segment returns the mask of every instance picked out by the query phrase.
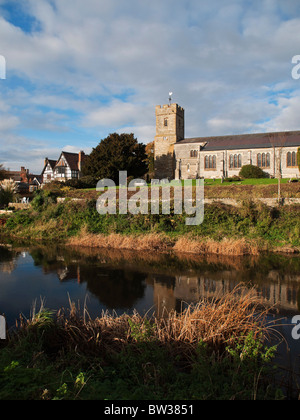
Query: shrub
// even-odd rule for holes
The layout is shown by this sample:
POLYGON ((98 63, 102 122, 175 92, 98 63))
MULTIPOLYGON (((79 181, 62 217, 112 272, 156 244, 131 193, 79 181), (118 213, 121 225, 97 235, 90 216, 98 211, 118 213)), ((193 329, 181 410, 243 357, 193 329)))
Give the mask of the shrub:
POLYGON ((74 179, 66 181, 65 185, 76 189, 83 189, 92 188, 96 188, 96 186, 98 181, 99 180, 92 176, 83 176, 82 178, 78 179, 74 179))
POLYGON ((0 207, 6 207, 10 204, 9 203, 13 201, 14 197, 15 186, 16 186, 15 182, 11 180, 5 180, 0 183, 0 207))
POLYGON ((241 181, 241 178, 239 176, 233 175, 235 176, 229 177, 224 179, 224 182, 237 182, 241 181))
POLYGON ((34 198, 31 203, 33 209, 37 211, 41 211, 50 204, 55 204, 59 195, 59 193, 57 192, 53 192, 49 190, 47 191, 43 190, 39 190, 35 192, 35 194, 34 198))
POLYGON ((256 166, 252 165, 246 165, 244 166, 243 166, 239 174, 240 177, 246 179, 251 179, 266 178, 268 175, 260 168, 256 166))

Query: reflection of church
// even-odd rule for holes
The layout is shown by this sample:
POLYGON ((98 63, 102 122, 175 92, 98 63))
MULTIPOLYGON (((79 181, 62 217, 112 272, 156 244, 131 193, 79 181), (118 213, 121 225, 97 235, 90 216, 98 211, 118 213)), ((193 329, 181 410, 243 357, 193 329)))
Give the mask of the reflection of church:
MULTIPOLYGON (((79 284, 86 282, 89 290, 103 303, 112 308, 133 307, 137 299, 142 299, 146 286, 153 287, 153 305, 156 313, 161 314, 164 310, 168 311, 175 310, 180 311, 186 304, 197 302, 203 298, 217 298, 231 292, 240 282, 237 271, 226 271, 215 273, 206 273, 197 275, 193 273, 189 276, 183 275, 173 275, 151 274, 145 275, 134 271, 114 270, 102 267, 96 275, 91 276, 90 270, 85 266, 73 265, 69 267, 57 267, 56 270, 59 280, 63 282, 76 279, 79 284)), ((281 275, 274 269, 267 274, 264 282, 255 287, 257 297, 261 297, 266 306, 276 306, 285 311, 295 311, 300 310, 300 275, 281 275)))
MULTIPOLYGON (((86 284, 86 288, 100 303, 111 309, 135 309, 137 304, 144 305, 146 310, 153 307, 156 313, 162 314, 163 309, 180 311, 187 303, 194 303, 204 298, 217 298, 232 291, 238 284, 254 284, 257 296, 261 297, 266 305, 270 306, 277 305, 282 311, 300 311, 300 277, 298 259, 286 259, 283 266, 274 264, 272 259, 254 260, 236 260, 219 259, 215 257, 206 258, 190 257, 181 261, 177 255, 176 260, 170 260, 162 255, 146 255, 143 261, 143 255, 119 250, 115 253, 110 250, 93 250, 86 251, 81 250, 80 254, 57 254, 50 256, 41 252, 33 254, 37 264, 42 266, 45 273, 55 272, 60 282, 76 282, 80 284, 86 284)), ((2 255, 2 260, 8 262, 13 260, 13 254, 9 253, 5 259, 2 255)), ((2 269, 6 267, 2 262, 2 269)))
MULTIPOLYGON (((219 298, 225 294, 230 293, 240 283, 232 279, 232 272, 225 272, 223 279, 214 280, 206 275, 192 276, 190 277, 181 275, 174 278, 174 287, 169 287, 163 283, 163 280, 156 276, 154 283, 154 304, 160 314, 164 310, 169 311, 174 309, 179 310, 183 306, 181 302, 188 303, 195 303, 204 298, 219 298)), ((300 291, 299 287, 300 275, 290 275, 281 277, 277 272, 270 272, 266 279, 266 281, 263 285, 255 287, 256 297, 262 298, 262 303, 270 307, 275 305, 283 311, 300 311, 300 291)))

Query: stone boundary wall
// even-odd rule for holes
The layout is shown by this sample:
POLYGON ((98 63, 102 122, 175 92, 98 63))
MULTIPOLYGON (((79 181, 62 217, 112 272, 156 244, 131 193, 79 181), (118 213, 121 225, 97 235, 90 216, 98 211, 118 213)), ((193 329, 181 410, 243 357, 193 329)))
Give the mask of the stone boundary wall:
MULTIPOLYGON (((212 204, 216 202, 220 202, 224 204, 233 206, 237 207, 240 206, 241 202, 246 200, 237 200, 229 198, 228 199, 224 198, 216 198, 212 199, 204 199, 204 204, 212 204)), ((268 206, 272 207, 276 207, 278 204, 278 199, 276 198, 258 198, 250 201, 257 202, 261 202, 268 206)), ((300 198, 284 198, 280 201, 282 205, 292 205, 299 204, 300 206, 300 198)), ((67 199, 62 197, 57 199, 57 203, 62 203, 67 199)), ((85 199, 80 199, 74 198, 70 200, 72 201, 76 201, 81 202, 85 201, 85 199)))
MULTIPOLYGON (((216 202, 237 207, 241 206, 241 202, 246 200, 237 200, 230 198, 214 198, 212 199, 204 199, 204 204, 212 204, 216 202)), ((250 201, 257 202, 261 202, 270 207, 274 207, 278 206, 278 198, 257 198, 250 201)), ((284 198, 280 201, 282 205, 300 205, 300 198, 284 198)), ((10 203, 8 207, 13 207, 16 209, 27 209, 31 207, 31 204, 15 203, 10 203)), ((63 197, 60 197, 56 199, 58 203, 62 203, 67 199, 63 197)), ((86 201, 86 199, 71 198, 70 200, 80 202, 86 201)), ((12 213, 12 211, 2 210, 1 209, 0 214, 5 214, 12 213)))

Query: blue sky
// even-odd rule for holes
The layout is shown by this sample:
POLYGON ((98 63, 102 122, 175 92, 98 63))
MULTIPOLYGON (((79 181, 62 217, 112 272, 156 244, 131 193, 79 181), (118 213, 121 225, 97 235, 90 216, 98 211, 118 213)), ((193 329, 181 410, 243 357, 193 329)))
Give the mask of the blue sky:
POLYGON ((6 80, 0 80, 0 163, 14 170, 24 165, 37 174, 41 171, 45 157, 56 159, 62 150, 73 151, 85 150, 87 153, 111 132, 133 132, 140 141, 146 143, 153 140, 155 133, 155 105, 167 103, 169 90, 174 91, 173 100, 186 109, 186 137, 286 130, 300 130, 300 81, 292 78, 292 57, 300 54, 300 3, 294 0, 151 0, 41 0, 0 0, 0 54, 6 58, 6 80))

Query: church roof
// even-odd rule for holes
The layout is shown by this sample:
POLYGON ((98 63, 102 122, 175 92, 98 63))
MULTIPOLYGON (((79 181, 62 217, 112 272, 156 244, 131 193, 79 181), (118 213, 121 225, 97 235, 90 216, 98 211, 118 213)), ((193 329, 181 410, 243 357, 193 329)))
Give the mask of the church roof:
POLYGON ((193 144, 200 143, 205 144, 203 149, 207 151, 229 150, 240 149, 266 148, 270 148, 274 146, 279 147, 283 146, 287 147, 300 146, 300 131, 291 131, 289 132, 263 133, 251 134, 233 135, 210 137, 187 138, 178 142, 177 144, 193 144))

